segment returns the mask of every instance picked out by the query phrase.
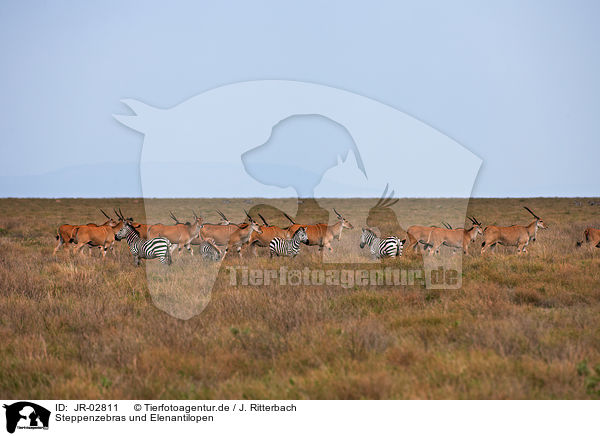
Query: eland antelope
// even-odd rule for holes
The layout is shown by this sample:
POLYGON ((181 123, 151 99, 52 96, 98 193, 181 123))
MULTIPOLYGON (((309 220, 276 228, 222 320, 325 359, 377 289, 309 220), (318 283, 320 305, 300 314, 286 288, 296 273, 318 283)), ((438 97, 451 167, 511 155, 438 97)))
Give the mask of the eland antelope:
POLYGON ((248 241, 248 247, 252 249, 255 257, 257 254, 257 247, 269 247, 270 242, 275 238, 290 239, 292 235, 287 227, 286 229, 273 225, 269 225, 263 216, 259 213, 258 215, 261 219, 264 225, 260 227, 261 232, 253 232, 248 241))
MULTIPOLYGON (((68 249, 69 245, 72 244, 73 235, 78 225, 62 224, 57 230, 56 241, 57 239, 58 243, 53 252, 54 256, 60 248, 64 246, 65 249, 68 249)), ((108 220, 99 226, 112 225, 117 225, 118 221, 109 216, 101 209, 99 209, 100 211, 108 220)), ((87 226, 94 226, 98 227, 98 225, 94 223, 88 223, 87 226)))
MULTIPOLYGON (((589 243, 592 247, 600 248, 600 229, 592 228, 591 227, 585 229, 584 234, 585 242, 589 243)), ((582 245, 584 241, 578 241, 577 244, 578 247, 582 245)))
POLYGON ((263 233, 260 227, 251 217, 245 209, 244 211, 250 223, 243 223, 238 226, 239 228, 232 233, 231 233, 228 244, 228 248, 235 248, 240 258, 242 257, 241 250, 242 246, 248 243, 252 235, 255 233, 259 235, 263 233))
POLYGON ((528 207, 523 207, 536 219, 526 226, 520 225, 516 225, 505 227, 491 225, 485 228, 483 235, 484 240, 482 244, 481 253, 483 254, 489 246, 493 250, 496 244, 507 246, 517 246, 517 254, 527 253, 526 248, 531 241, 535 241, 538 229, 547 229, 547 227, 541 218, 532 212, 528 207))
POLYGON ((443 223, 447 228, 434 228, 430 233, 427 242, 430 250, 429 254, 432 255, 439 252, 440 247, 443 245, 453 248, 461 249, 465 255, 468 255, 468 250, 469 244, 475 240, 477 236, 482 234, 481 223, 473 217, 468 217, 472 224, 471 228, 467 230, 463 228, 452 229, 450 225, 446 223, 443 223))
POLYGON ((307 236, 307 240, 305 243, 310 246, 318 245, 320 250, 326 248, 330 251, 332 251, 331 242, 335 239, 341 240, 342 231, 344 228, 353 229, 353 225, 334 208, 334 211, 338 219, 338 220, 335 224, 331 225, 325 223, 304 225, 297 224, 286 214, 284 214, 292 224, 287 230, 294 235, 299 228, 305 228, 307 236))
POLYGON ((179 253, 185 247, 193 256, 193 251, 191 247, 191 241, 197 237, 203 225, 202 220, 193 210, 194 220, 192 223, 188 222, 184 223, 178 220, 170 210, 170 217, 175 221, 175 225, 169 225, 157 224, 153 225, 148 228, 148 238, 165 237, 171 242, 171 248, 172 252, 177 248, 179 253))

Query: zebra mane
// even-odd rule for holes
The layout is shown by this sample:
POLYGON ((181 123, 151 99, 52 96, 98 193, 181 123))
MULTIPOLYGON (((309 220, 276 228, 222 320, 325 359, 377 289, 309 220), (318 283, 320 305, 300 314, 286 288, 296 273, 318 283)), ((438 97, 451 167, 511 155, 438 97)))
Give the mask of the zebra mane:
POLYGON ((140 234, 138 230, 134 227, 132 223, 128 222, 125 222, 124 225, 129 227, 134 233, 136 235, 139 237, 140 237, 140 234))
POLYGON ((365 227, 362 229, 364 233, 365 232, 366 232, 371 234, 376 237, 378 236, 376 234, 372 229, 365 227))

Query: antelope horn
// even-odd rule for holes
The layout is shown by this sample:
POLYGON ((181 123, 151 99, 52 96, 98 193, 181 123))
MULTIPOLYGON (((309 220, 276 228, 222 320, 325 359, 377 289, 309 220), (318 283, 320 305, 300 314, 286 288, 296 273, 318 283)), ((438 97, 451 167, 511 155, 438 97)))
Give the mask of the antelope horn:
POLYGON ((103 215, 109 219, 109 220, 112 219, 112 218, 105 213, 102 209, 99 209, 103 215))
POLYGON ((468 217, 470 216, 466 217, 471 221, 471 223, 475 225, 476 224, 477 224, 473 217, 468 217))
POLYGON ((263 216, 259 213, 258 215, 261 219, 266 227, 269 227, 268 223, 266 221, 263 216))
POLYGON ((170 214, 171 219, 173 219, 178 225, 179 221, 174 215, 171 210, 170 212, 169 210, 170 214))
POLYGON ((228 221, 228 220, 224 214, 219 210, 216 210, 219 215, 224 219, 222 220, 228 221))
POLYGON ((119 215, 119 214, 115 208, 113 208, 113 210, 115 214, 118 218, 120 218, 119 215))
POLYGON ((342 217, 337 211, 334 207, 333 209, 336 214, 338 218, 342 219, 342 217))
POLYGON ((481 223, 474 217, 472 217, 474 221, 475 224, 481 226, 481 223))
POLYGON ((391 197, 387 199, 382 206, 389 207, 395 204, 400 200, 398 199, 392 199, 391 197))
POLYGON ((385 200, 387 191, 389 186, 389 182, 386 186, 382 195, 375 206, 375 207, 379 207, 383 202, 385 200))
POLYGON ((194 216, 195 219, 198 219, 198 216, 194 210, 192 210, 192 212, 194 216))
POLYGON ((288 215, 284 212, 283 211, 284 216, 293 224, 296 224, 294 220, 288 215))
POLYGON ((540 219, 539 216, 538 216, 531 211, 528 207, 524 206, 524 210, 525 209, 530 213, 537 219, 540 219))
POLYGON ((446 222, 442 221, 442 224, 448 229, 452 229, 452 226, 446 222))
POLYGON ((244 211, 249 220, 252 222, 254 221, 245 209, 244 210, 244 211))

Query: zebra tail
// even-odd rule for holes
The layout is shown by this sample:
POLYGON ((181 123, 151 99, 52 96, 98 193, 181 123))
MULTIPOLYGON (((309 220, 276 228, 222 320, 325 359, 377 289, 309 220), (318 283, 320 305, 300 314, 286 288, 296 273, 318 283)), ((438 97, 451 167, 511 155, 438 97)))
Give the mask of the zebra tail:
POLYGON ((397 251, 396 256, 401 256, 402 254, 402 250, 404 245, 406 241, 406 239, 402 239, 404 240, 400 240, 397 247, 397 251))

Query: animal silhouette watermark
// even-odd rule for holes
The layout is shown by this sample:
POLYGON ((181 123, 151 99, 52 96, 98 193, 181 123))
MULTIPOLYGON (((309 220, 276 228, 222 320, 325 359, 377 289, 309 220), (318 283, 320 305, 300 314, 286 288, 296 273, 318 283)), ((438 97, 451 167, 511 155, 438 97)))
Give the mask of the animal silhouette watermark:
MULTIPOLYGON (((371 228, 379 250, 383 254, 393 251, 382 246, 388 237, 397 238, 396 255, 401 255, 400 245, 408 238, 405 230, 415 223, 413 214, 406 210, 399 198, 422 197, 434 199, 422 214, 429 221, 464 222, 468 200, 482 160, 454 140, 401 111, 372 99, 344 90, 312 83, 278 80, 262 80, 236 83, 209 90, 169 109, 160 109, 132 99, 122 100, 135 114, 114 116, 118 121, 144 135, 140 166, 145 212, 149 224, 159 222, 164 212, 160 203, 151 198, 262 198, 242 215, 243 222, 205 223, 194 241, 185 240, 187 247, 198 246, 207 262, 197 265, 202 271, 201 280, 188 279, 189 272, 182 267, 180 285, 190 292, 177 291, 152 262, 146 262, 148 286, 156 306, 176 317, 186 319, 201 312, 210 300, 210 293, 221 270, 234 251, 243 256, 240 247, 247 245, 254 254, 267 250, 283 259, 293 258, 295 262, 310 254, 312 261, 333 266, 380 262, 379 257, 371 258, 359 247, 360 228, 371 228), (323 198, 352 198, 372 199, 373 203, 367 208, 326 207, 323 198), (306 230, 306 238, 289 245, 300 227, 306 230), (356 242, 338 249, 341 240, 348 237, 356 238, 356 242), (269 198, 288 198, 276 207, 269 203, 269 198), (435 199, 456 198, 451 208, 435 199), (234 234, 238 245, 231 247, 229 242, 234 234)), ((461 254, 423 256, 423 279, 427 288, 446 289, 461 287, 462 258, 461 254), (438 280, 434 271, 457 271, 451 280, 438 280)), ((175 260, 169 274, 179 268, 175 260)))

